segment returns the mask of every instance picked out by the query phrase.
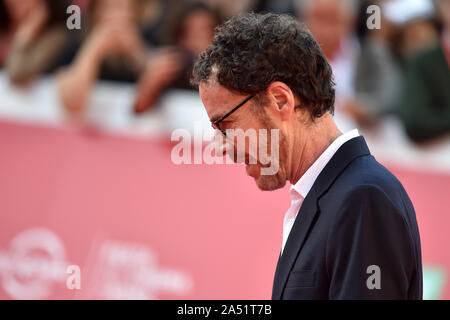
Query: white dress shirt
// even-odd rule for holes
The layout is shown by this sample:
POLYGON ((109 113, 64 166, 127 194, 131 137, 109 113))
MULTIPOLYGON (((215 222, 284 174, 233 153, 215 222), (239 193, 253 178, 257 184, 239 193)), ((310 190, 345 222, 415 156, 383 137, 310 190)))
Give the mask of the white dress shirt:
POLYGON ((357 129, 354 129, 341 135, 332 142, 327 148, 308 169, 294 186, 293 184, 290 189, 291 205, 284 217, 283 230, 283 240, 281 253, 283 252, 287 239, 294 223, 303 201, 306 197, 320 173, 340 147, 346 142, 360 135, 357 129))

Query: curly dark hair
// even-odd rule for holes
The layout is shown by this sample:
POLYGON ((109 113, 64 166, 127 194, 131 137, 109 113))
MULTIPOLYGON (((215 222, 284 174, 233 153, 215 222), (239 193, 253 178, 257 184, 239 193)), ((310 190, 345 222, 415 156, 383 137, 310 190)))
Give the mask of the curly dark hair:
POLYGON ((321 116, 327 112, 334 113, 335 88, 331 68, 320 47, 306 27, 291 16, 269 13, 263 14, 247 13, 233 17, 217 28, 212 44, 200 56, 194 67, 191 82, 195 86, 204 81, 208 81, 212 77, 229 90, 240 93, 260 95, 273 81, 280 81, 289 86, 292 91, 301 101, 301 107, 307 107, 313 119, 321 116))

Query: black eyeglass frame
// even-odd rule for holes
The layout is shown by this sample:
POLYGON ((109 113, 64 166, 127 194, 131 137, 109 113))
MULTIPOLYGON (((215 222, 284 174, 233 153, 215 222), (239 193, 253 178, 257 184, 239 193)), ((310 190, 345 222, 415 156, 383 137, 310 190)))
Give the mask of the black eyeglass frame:
POLYGON ((225 137, 226 135, 226 131, 222 129, 218 124, 224 120, 241 107, 247 102, 255 96, 255 94, 254 94, 247 97, 240 103, 219 119, 212 122, 212 126, 213 128, 219 130, 225 137))

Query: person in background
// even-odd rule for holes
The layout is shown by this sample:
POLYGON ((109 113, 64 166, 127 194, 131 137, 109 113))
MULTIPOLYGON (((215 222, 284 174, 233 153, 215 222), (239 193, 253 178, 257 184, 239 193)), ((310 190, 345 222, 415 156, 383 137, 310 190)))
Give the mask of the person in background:
POLYGON ((407 59, 416 53, 425 49, 432 47, 438 40, 439 35, 436 27, 432 19, 414 19, 407 22, 402 26, 402 29, 398 43, 398 50, 401 56, 405 59, 407 59))
POLYGON ((356 64, 360 51, 360 45, 355 33, 356 21, 358 10, 358 2, 351 0, 299 0, 297 8, 300 21, 304 22, 317 40, 327 59, 332 67, 336 86, 336 106, 335 115, 338 126, 346 128, 349 127, 354 127, 353 120, 349 117, 354 113, 348 111, 356 108, 360 105, 354 100, 354 93, 355 89, 354 85, 356 70, 356 64))
MULTIPOLYGON (((227 19, 231 17, 239 14, 239 13, 252 11, 256 9, 256 6, 259 6, 258 0, 201 0, 205 3, 212 7, 218 8, 221 13, 223 18, 227 19)), ((285 1, 283 0, 277 0, 280 1, 285 1)))
POLYGON ((17 27, 24 19, 28 14, 30 10, 25 4, 29 3, 25 1, 21 2, 15 1, 0 0, 0 68, 2 68, 5 62, 9 49, 14 33, 17 27), (18 6, 13 6, 15 2, 18 6))
POLYGON ((69 3, 68 1, 60 0, 30 0, 18 1, 4 0, 11 18, 15 21, 16 26, 12 28, 14 31, 13 37, 10 39, 8 53, 5 52, 4 66, 12 82, 21 85, 27 84, 41 74, 51 71, 54 67, 54 62, 57 58, 65 44, 67 31, 65 24, 66 16, 66 9, 69 3))
POLYGON ((153 46, 158 46, 162 45, 161 31, 165 26, 165 22, 167 18, 175 7, 176 0, 146 0, 143 5, 141 14, 142 28, 142 35, 146 42, 153 46))
POLYGON ((58 88, 62 102, 67 109, 77 113, 83 111, 86 106, 92 88, 98 79, 135 82, 138 78, 141 71, 144 67, 149 55, 149 49, 140 31, 139 18, 142 0, 91 0, 88 7, 87 25, 81 30, 85 32, 82 36, 83 41, 78 48, 73 48, 66 53, 66 59, 74 61, 58 73, 57 80, 58 88))
POLYGON ((385 1, 381 0, 377 1, 366 1, 361 7, 360 18, 361 42, 361 48, 357 63, 354 83, 355 87, 355 100, 359 103, 354 107, 349 107, 347 111, 352 113, 353 118, 357 119, 358 123, 363 124, 373 124, 380 118, 386 114, 393 112, 399 99, 402 83, 402 76, 400 62, 397 56, 393 53, 392 42, 397 33, 397 29, 386 19, 381 9, 380 29, 367 29, 367 8, 371 5, 376 5, 381 6, 385 1))
POLYGON ((142 24, 142 30, 143 36, 148 43, 155 47, 159 47, 171 45, 173 44, 169 38, 168 30, 173 23, 174 18, 179 16, 180 12, 184 10, 186 0, 144 0, 144 5, 141 18, 142 24))
POLYGON ((318 41, 332 67, 336 84, 336 122, 344 128, 357 124, 361 126, 373 124, 387 111, 392 110, 398 97, 396 93, 401 85, 400 71, 394 58, 390 51, 389 42, 391 35, 390 25, 382 18, 383 29, 367 32, 360 42, 357 36, 356 29, 358 17, 364 21, 364 29, 367 17, 365 12, 366 6, 362 5, 362 12, 360 2, 352 0, 299 0, 297 6, 300 19, 306 24, 318 41))
POLYGON ((154 106, 156 101, 162 92, 166 89, 193 89, 189 81, 193 64, 200 53, 205 50, 212 40, 215 28, 221 21, 221 16, 218 11, 204 3, 200 2, 196 2, 187 5, 175 15, 165 37, 167 41, 174 45, 165 47, 155 50, 148 60, 145 70, 140 79, 138 85, 138 91, 134 110, 138 113, 145 111, 154 106))
POLYGON ((0 67, 3 67, 5 62, 15 33, 20 25, 22 25, 30 15, 32 11, 37 5, 37 0, 25 0, 21 1, 7 0, 0 0, 0 67))
POLYGON ((417 142, 421 142, 436 138, 450 132, 450 0, 436 0, 437 11, 442 22, 442 30, 440 38, 436 45, 431 48, 420 52, 410 59, 407 68, 406 81, 398 114, 405 126, 406 132, 411 139, 417 142))
POLYGON ((394 41, 394 51, 402 60, 406 60, 417 52, 435 45, 438 38, 438 33, 435 18, 435 12, 432 0, 386 0, 382 2, 381 9, 386 22, 396 27, 397 31, 394 41))
POLYGON ((33 0, 16 1, 12 0, 0 0, 0 67, 3 67, 14 35, 19 25, 23 23, 35 5, 35 1, 33 0))

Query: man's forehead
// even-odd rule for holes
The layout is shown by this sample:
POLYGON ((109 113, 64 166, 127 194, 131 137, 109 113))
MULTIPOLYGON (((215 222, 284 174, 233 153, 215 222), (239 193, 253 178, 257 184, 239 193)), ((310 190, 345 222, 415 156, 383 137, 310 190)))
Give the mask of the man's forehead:
POLYGON ((199 84, 199 90, 200 96, 205 107, 211 120, 218 117, 222 116, 224 111, 225 111, 234 105, 236 101, 240 101, 241 95, 234 93, 225 87, 216 82, 203 82, 199 84))
POLYGON ((200 96, 201 94, 202 99, 209 101, 224 100, 222 99, 227 98, 229 99, 234 97, 232 96, 236 96, 235 94, 225 87, 219 84, 219 83, 215 81, 213 82, 201 82, 199 86, 200 96))

